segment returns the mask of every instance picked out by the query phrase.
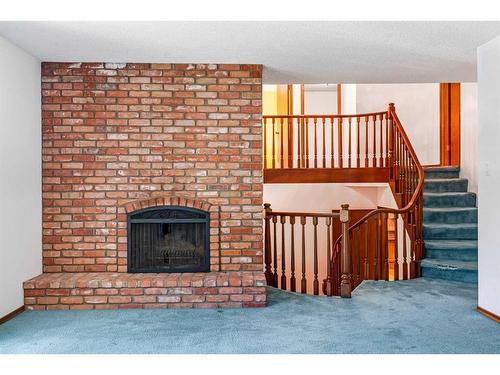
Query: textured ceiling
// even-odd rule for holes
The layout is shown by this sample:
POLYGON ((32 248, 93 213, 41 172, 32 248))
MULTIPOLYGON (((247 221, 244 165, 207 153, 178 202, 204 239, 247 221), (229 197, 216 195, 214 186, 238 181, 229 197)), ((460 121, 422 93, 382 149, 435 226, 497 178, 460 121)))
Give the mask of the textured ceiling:
POLYGON ((476 48, 500 34, 500 22, 0 22, 0 35, 44 61, 164 62, 259 63, 264 65, 264 83, 322 83, 326 82, 365 83, 476 81, 476 48))

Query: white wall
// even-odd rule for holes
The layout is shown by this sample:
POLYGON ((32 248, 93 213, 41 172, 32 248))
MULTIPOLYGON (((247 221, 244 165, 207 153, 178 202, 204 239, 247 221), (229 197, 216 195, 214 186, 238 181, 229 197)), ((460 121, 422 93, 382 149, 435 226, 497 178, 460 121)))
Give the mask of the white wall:
POLYGON ((40 62, 32 56, 0 37, 0 286, 0 318, 23 305, 23 293, 22 282, 41 273, 41 257, 42 253, 41 236, 41 143, 40 62))
POLYGON ((500 189, 500 72, 500 36, 483 45, 478 48, 478 94, 479 136, 478 146, 479 154, 478 189, 480 198, 479 203, 479 280, 478 305, 492 313, 500 316, 500 237, 499 233, 500 217, 500 200, 498 196, 500 189))
POLYGON ((395 102, 396 112, 401 121, 421 163, 425 165, 430 164, 439 164, 439 84, 434 83, 422 84, 356 84, 356 112, 362 113, 376 112, 386 110, 389 102, 395 102))
POLYGON ((279 211, 293 211, 329 213, 333 209, 340 209, 340 205, 345 203, 349 204, 351 209, 375 209, 379 203, 379 189, 391 191, 387 184, 369 184, 313 183, 302 183, 300 184, 264 184, 263 198, 265 203, 271 203, 274 210, 279 211))
POLYGON ((322 85, 305 85, 304 90, 304 108, 305 114, 337 114, 337 94, 336 85, 331 85, 327 88, 322 85))
POLYGON ((478 147, 478 123, 477 83, 462 83, 461 86, 461 169, 460 176, 469 180, 469 191, 477 193, 478 147))

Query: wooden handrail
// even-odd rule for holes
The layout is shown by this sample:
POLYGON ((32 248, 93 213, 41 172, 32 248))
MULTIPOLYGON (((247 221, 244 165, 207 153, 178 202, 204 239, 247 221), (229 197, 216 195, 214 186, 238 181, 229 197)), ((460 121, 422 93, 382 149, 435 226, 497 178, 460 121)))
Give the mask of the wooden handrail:
POLYGON ((377 116, 382 115, 388 113, 385 111, 380 112, 375 112, 359 114, 331 114, 314 115, 316 114, 293 115, 263 115, 262 118, 264 119, 281 118, 285 119, 296 118, 302 119, 309 118, 321 118, 325 119, 334 118, 360 118, 368 116, 372 116, 377 115, 377 116))
MULTIPOLYGON (((406 237, 407 231, 411 243, 410 266, 409 278, 418 277, 420 273, 419 263, 422 257, 422 212, 423 200, 422 195, 424 180, 424 171, 413 148, 395 111, 394 103, 390 103, 387 113, 390 122, 389 157, 391 171, 390 176, 390 185, 397 202, 401 208, 378 208, 368 213, 349 228, 348 232, 339 236, 331 248, 332 252, 329 257, 328 276, 324 283, 324 292, 329 295, 342 294, 347 294, 346 290, 341 287, 347 285, 344 274, 339 280, 339 262, 346 263, 338 258, 343 258, 341 251, 345 246, 340 245, 345 242, 354 242, 359 246, 351 246, 351 255, 357 256, 359 274, 355 275, 354 287, 364 279, 369 279, 373 276, 368 272, 371 266, 367 264, 368 252, 367 245, 369 234, 369 223, 374 222, 376 226, 375 233, 375 253, 373 257, 376 269, 373 277, 379 279, 381 275, 385 279, 389 279, 389 260, 388 235, 383 245, 379 240, 379 236, 387 235, 389 215, 394 216, 395 228, 394 233, 395 237, 393 255, 394 259, 393 268, 393 276, 395 280, 399 279, 399 250, 397 237, 398 233, 398 217, 401 216, 404 224, 402 230, 403 235, 402 278, 407 280, 408 276, 407 242, 406 237), (361 270, 360 263, 363 257, 367 269, 361 270), (361 234, 362 226, 366 226, 365 232, 361 234), (364 254, 360 254, 361 250, 364 250, 364 254), (340 290, 337 288, 341 282, 340 290), (365 243, 361 244, 362 239, 365 243)), ((350 275, 351 280, 354 275, 350 275)))

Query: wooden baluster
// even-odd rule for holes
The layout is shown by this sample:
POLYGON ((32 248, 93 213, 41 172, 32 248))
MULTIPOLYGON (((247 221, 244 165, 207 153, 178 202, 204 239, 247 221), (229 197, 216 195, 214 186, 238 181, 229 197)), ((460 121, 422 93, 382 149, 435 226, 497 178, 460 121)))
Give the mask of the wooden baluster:
POLYGON ((293 121, 294 119, 295 118, 291 117, 287 119, 288 130, 287 139, 287 144, 288 162, 287 167, 289 168, 293 168, 293 121), (289 141, 292 140, 292 142, 289 141))
POLYGON ((317 168, 318 166, 318 162, 317 158, 318 154, 317 139, 317 119, 316 116, 313 120, 314 128, 314 168, 317 168))
POLYGON ((270 212, 272 211, 269 203, 265 203, 264 205, 265 235, 265 243, 264 247, 265 253, 265 274, 267 285, 274 286, 273 283, 274 279, 271 267, 272 261, 271 237, 270 222, 270 212))
POLYGON ((401 137, 398 130, 396 131, 397 139, 397 153, 396 160, 397 158, 398 176, 398 193, 400 198, 403 190, 402 183, 402 172, 403 174, 402 167, 402 147, 401 141, 402 143, 401 137))
POLYGON ((364 230, 364 259, 363 281, 364 280, 368 280, 370 277, 369 264, 368 243, 368 221, 367 221, 363 224, 364 230))
POLYGON ((265 117, 263 117, 263 130, 262 128, 263 134, 263 149, 264 149, 263 153, 264 157, 263 160, 264 168, 265 170, 268 166, 267 144, 267 118, 265 117))
POLYGON ((340 117, 338 119, 338 142, 339 168, 343 168, 343 146, 342 142, 343 142, 342 138, 343 136, 342 131, 343 123, 343 119, 344 118, 340 117))
POLYGON ((356 141, 357 147, 356 158, 356 162, 357 168, 360 168, 360 117, 357 117, 357 130, 356 141))
POLYGON ((373 126, 373 148, 372 161, 372 165, 374 168, 377 167, 376 158, 376 133, 377 135, 376 128, 376 115, 374 115, 372 116, 373 126))
POLYGON ((347 154, 348 160, 348 167, 351 168, 352 149, 351 129, 352 118, 350 116, 348 119, 348 156, 347 154))
POLYGON ((322 164, 322 168, 326 168, 326 126, 325 121, 326 123, 326 118, 321 118, 322 124, 322 164))
POLYGON ((330 269, 331 249, 331 243, 330 238, 331 228, 332 218, 330 217, 326 217, 326 241, 327 239, 326 248, 327 269, 327 280, 330 274, 329 267, 330 269))
POLYGON ((282 273, 281 278, 281 289, 286 290, 286 262, 285 241, 285 230, 286 216, 280 216, 281 230, 281 269, 282 273))
POLYGON ((313 251, 314 261, 314 274, 313 287, 313 291, 314 295, 318 295, 319 293, 318 269, 318 259, 317 238, 317 233, 318 217, 314 216, 312 219, 314 228, 314 241, 313 245, 314 245, 313 251))
POLYGON ((390 102, 387 114, 389 131, 388 138, 388 144, 387 161, 390 173, 390 178, 391 180, 395 179, 394 162, 393 157, 394 159, 394 124, 392 118, 392 112, 394 108, 394 104, 390 102))
POLYGON ((275 129, 275 119, 273 116, 272 121, 272 167, 274 170, 275 166, 275 129))
POLYGON ((357 229, 356 251, 358 255, 358 263, 357 267, 358 285, 363 281, 363 266, 362 262, 363 258, 363 254, 361 245, 362 239, 361 231, 362 227, 360 225, 357 229))
POLYGON ((399 253, 398 232, 398 219, 399 215, 396 213, 394 216, 394 264, 393 268, 394 272, 394 280, 399 280, 399 253))
POLYGON ((301 226, 301 231, 302 237, 301 235, 302 242, 301 240, 302 254, 302 269, 301 288, 301 293, 307 293, 306 271, 306 260, 305 239, 305 232, 306 218, 305 216, 301 216, 300 220, 301 226))
POLYGON ((301 118, 297 118, 297 168, 302 168, 302 163, 301 158, 302 152, 301 154, 302 148, 302 140, 301 136, 302 128, 302 120, 301 118))
POLYGON ((334 160, 334 117, 331 117, 330 119, 331 131, 331 155, 330 168, 334 168, 335 167, 334 160))
POLYGON ((305 129, 306 137, 305 154, 306 158, 305 163, 306 161, 306 168, 309 168, 309 119, 310 118, 306 117, 305 129))
POLYGON ((401 181, 402 179, 403 199, 403 206, 407 206, 406 205, 408 201, 407 182, 407 151, 405 146, 404 148, 404 144, 402 141, 402 169, 401 167, 402 172, 401 181))
POLYGON ((349 230, 349 210, 348 212, 349 205, 344 203, 341 207, 340 216, 340 220, 342 224, 341 265, 341 277, 340 294, 342 298, 350 298, 352 289, 351 278, 351 252, 349 230))
POLYGON ((336 268, 335 258, 337 246, 335 246, 334 229, 333 220, 331 224, 328 238, 331 238, 331 242, 332 246, 327 253, 327 276, 325 281, 324 279, 324 292, 327 296, 331 296, 335 295, 337 282, 334 280, 338 280, 335 277, 336 273, 335 266, 336 268))
POLYGON ((378 214, 374 217, 376 227, 375 230, 375 246, 374 267, 374 280, 379 280, 380 275, 379 271, 380 257, 380 214, 378 214))
POLYGON ((299 133, 299 140, 300 146, 299 144, 298 154, 300 162, 299 164, 299 168, 303 168, 304 166, 304 159, 303 161, 304 155, 304 121, 302 117, 301 117, 299 122, 300 126, 299 133))
POLYGON ((369 135, 369 131, 368 116, 365 116, 365 166, 366 168, 369 167, 368 150, 369 135))
POLYGON ((385 144, 384 161, 384 165, 385 167, 389 167, 388 159, 389 149, 389 125, 388 114, 386 113, 384 113, 385 121, 385 144))
POLYGON ((280 118, 280 135, 279 133, 280 139, 280 148, 279 155, 278 159, 280 163, 280 168, 284 168, 284 132, 283 123, 284 119, 282 118, 280 118))
POLYGON ((274 268, 273 272, 274 276, 274 281, 273 286, 278 287, 278 264, 277 237, 277 216, 273 215, 272 219, 273 225, 273 258, 274 268))
POLYGON ((383 249, 382 276, 383 280, 389 281, 389 265, 388 242, 388 214, 383 212, 382 217, 382 243, 383 249))
POLYGON ((407 280, 408 278, 408 270, 407 255, 407 251, 406 230, 405 224, 406 220, 406 214, 402 214, 403 223, 402 228, 403 236, 402 234, 403 246, 403 251, 402 258, 403 270, 402 269, 403 276, 403 280, 407 280))
POLYGON ((294 292, 296 291, 296 287, 295 266, 295 259, 294 234, 295 216, 290 216, 291 234, 290 233, 291 239, 291 270, 290 285, 290 289, 293 293, 294 292))
POLYGON ((357 235, 358 233, 357 228, 353 230, 353 233, 351 241, 351 258, 352 280, 352 288, 355 289, 359 283, 359 272, 358 261, 359 255, 357 245, 357 235))
POLYGON ((380 167, 384 167, 383 154, 383 114, 382 114, 380 115, 379 116, 380 124, 380 128, 379 133, 380 131, 379 150, 379 161, 378 166, 380 167))

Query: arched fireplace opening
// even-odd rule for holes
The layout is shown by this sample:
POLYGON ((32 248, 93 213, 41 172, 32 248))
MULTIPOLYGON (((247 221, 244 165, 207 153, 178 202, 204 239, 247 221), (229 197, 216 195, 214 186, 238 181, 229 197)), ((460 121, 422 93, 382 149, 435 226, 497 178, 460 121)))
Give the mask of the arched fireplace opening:
POLYGON ((173 273, 192 272, 208 272, 210 268, 209 223, 209 213, 198 209, 176 206, 161 206, 138 210, 128 214, 128 272, 132 273, 161 272, 173 273))

